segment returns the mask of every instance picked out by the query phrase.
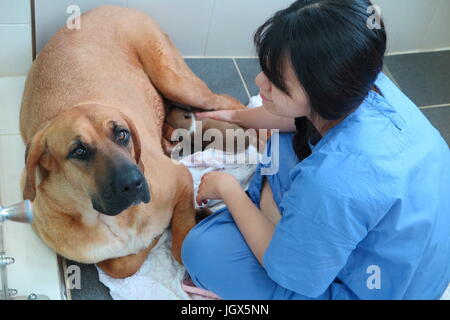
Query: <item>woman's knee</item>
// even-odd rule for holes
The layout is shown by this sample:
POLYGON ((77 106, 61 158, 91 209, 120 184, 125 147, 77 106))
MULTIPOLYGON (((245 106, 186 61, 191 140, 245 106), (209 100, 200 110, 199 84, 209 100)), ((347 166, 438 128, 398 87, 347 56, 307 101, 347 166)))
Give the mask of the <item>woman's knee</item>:
POLYGON ((209 269, 214 269, 217 264, 221 264, 223 263, 228 250, 224 250, 224 239, 230 242, 235 238, 233 232, 234 223, 231 225, 232 218, 227 216, 228 212, 223 212, 209 221, 197 225, 192 229, 190 231, 184 240, 182 247, 182 259, 183 263, 190 274, 208 272, 209 269))
POLYGON ((201 239, 200 232, 195 226, 188 234, 184 240, 182 246, 181 254, 182 256, 182 261, 185 266, 188 270, 194 269, 196 264, 200 262, 199 247, 201 243, 201 239))
POLYGON ((189 273, 196 272, 201 268, 203 269, 207 266, 210 259, 214 259, 213 255, 218 250, 213 248, 215 245, 215 238, 207 228, 205 228, 201 225, 197 225, 197 226, 190 230, 190 231, 184 240, 182 247, 182 261, 189 273))

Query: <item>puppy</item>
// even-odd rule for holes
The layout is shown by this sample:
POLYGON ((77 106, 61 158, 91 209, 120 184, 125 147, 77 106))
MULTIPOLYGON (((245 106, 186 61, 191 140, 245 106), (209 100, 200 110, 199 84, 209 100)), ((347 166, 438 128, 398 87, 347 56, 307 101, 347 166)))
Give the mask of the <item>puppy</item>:
MULTIPOLYGON (((174 106, 170 106, 166 113, 165 124, 175 130, 180 129, 188 132, 190 137, 190 149, 183 148, 182 156, 212 148, 224 151, 228 153, 240 153, 247 149, 251 143, 255 144, 256 137, 249 134, 250 132, 245 132, 243 128, 233 123, 206 118, 196 118, 194 111, 174 106), (195 143, 195 139, 200 139, 200 143, 195 143)), ((171 132, 172 137, 165 137, 169 140, 173 140, 173 129, 171 132)))

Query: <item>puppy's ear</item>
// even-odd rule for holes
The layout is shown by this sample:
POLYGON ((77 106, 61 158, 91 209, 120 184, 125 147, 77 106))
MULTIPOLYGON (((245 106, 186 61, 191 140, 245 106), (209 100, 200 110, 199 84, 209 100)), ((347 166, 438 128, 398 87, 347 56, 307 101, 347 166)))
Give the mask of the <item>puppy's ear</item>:
POLYGON ((135 126, 132 120, 126 116, 124 114, 123 116, 130 130, 133 142, 134 151, 136 164, 138 165, 142 172, 143 174, 145 169, 141 159, 141 143, 139 135, 135 126))
POLYGON ((23 192, 23 200, 29 200, 34 201, 36 194, 36 169, 45 150, 45 146, 44 135, 45 129, 42 129, 36 133, 31 142, 27 147, 26 154, 26 159, 25 163, 26 167, 26 171, 25 186, 23 192))

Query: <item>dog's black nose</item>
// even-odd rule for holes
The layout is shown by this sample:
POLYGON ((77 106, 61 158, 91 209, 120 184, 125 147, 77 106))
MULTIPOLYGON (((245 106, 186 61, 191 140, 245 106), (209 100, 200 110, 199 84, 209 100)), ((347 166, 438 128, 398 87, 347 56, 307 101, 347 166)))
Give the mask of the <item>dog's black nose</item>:
POLYGON ((114 193, 117 195, 131 196, 141 192, 144 184, 143 181, 143 177, 139 170, 135 169, 133 170, 125 170, 119 174, 117 176, 113 183, 114 193))
POLYGON ((105 175, 106 179, 100 182, 102 186, 99 195, 91 195, 93 208, 99 212, 110 216, 114 216, 119 214, 131 206, 136 206, 142 202, 146 203, 150 203, 150 195, 149 186, 145 177, 140 170, 138 166, 130 161, 116 161, 115 165, 112 165, 105 175))

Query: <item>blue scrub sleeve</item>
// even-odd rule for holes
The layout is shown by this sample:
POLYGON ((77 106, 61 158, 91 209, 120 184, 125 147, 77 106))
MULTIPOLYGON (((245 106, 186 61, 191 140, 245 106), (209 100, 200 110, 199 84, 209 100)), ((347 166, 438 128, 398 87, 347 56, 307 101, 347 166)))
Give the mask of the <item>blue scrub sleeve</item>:
POLYGON ((321 174, 316 172, 307 173, 307 169, 294 175, 289 192, 284 195, 280 206, 282 218, 276 227, 273 237, 263 257, 263 264, 269 276, 281 286, 306 296, 314 298, 324 293, 345 265, 350 255, 357 245, 368 234, 367 217, 372 214, 366 210, 375 204, 366 201, 368 186, 351 186, 344 181, 352 178, 345 179, 337 174, 325 173, 327 179, 321 179, 321 174), (365 195, 359 194, 357 189, 364 190, 365 195))

